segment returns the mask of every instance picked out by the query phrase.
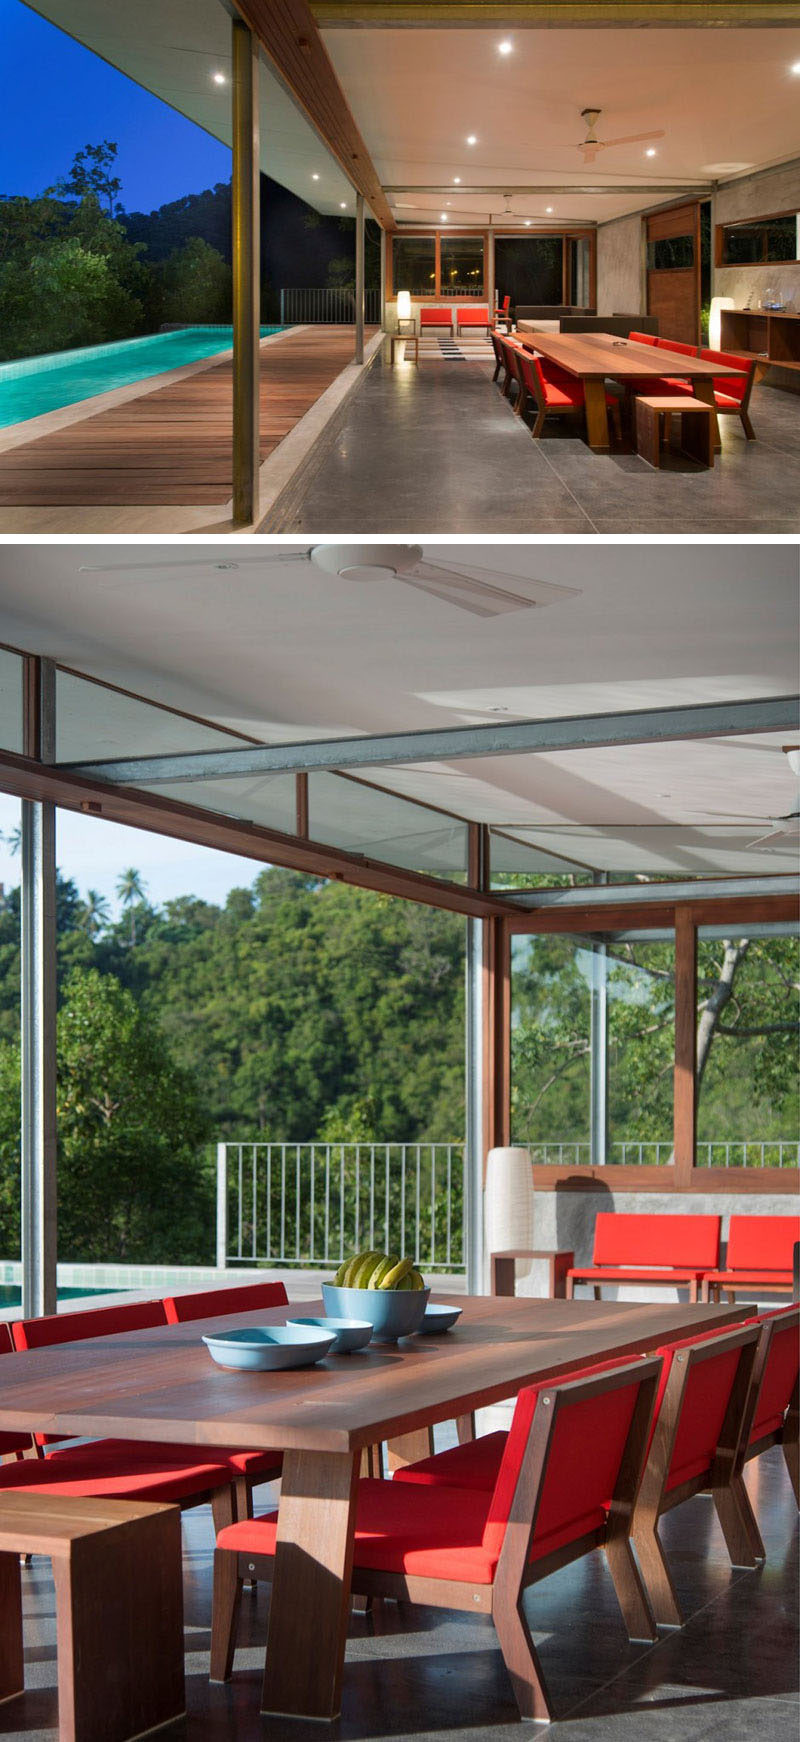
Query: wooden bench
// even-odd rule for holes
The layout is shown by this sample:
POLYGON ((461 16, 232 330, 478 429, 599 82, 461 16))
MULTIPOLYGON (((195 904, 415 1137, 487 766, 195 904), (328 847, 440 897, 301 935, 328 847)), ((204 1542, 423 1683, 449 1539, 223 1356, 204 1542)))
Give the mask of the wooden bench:
POLYGON ((602 1283, 688 1286, 690 1302, 697 1301, 703 1277, 718 1264, 721 1218, 713 1215, 667 1215, 601 1212, 596 1216, 593 1261, 591 1266, 570 1268, 567 1275, 566 1296, 573 1299, 575 1282, 593 1283, 595 1299, 601 1299, 602 1283))
POLYGON ((445 328, 453 335, 453 316, 451 307, 433 306, 420 306, 420 331, 426 327, 436 327, 445 328))
POLYGON ((180 1717, 185 1713, 180 1510, 175 1506, 88 1499, 59 1499, 9 1492, 0 1498, 0 1702, 23 1692, 24 1678, 20 1555, 40 1554, 51 1558, 55 1585, 60 1742, 125 1742, 180 1717))
POLYGON ((753 1294, 770 1293, 792 1295, 794 1248, 800 1237, 800 1220, 796 1215, 774 1216, 731 1215, 727 1254, 724 1268, 712 1269, 703 1279, 701 1299, 718 1300, 723 1289, 728 1300, 735 1301, 737 1289, 753 1294))

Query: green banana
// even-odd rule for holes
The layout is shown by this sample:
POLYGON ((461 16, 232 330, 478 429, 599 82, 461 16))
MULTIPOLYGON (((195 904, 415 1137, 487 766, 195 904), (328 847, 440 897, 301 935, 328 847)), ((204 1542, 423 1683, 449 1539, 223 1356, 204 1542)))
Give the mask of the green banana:
POLYGON ((348 1288, 417 1291, 425 1287, 424 1279, 409 1258, 400 1258, 395 1254, 383 1253, 376 1249, 365 1249, 357 1254, 343 1260, 333 1279, 333 1286, 348 1288))
POLYGON ((370 1250, 360 1255, 354 1277, 349 1286, 362 1289, 368 1288, 370 1279, 374 1271, 382 1260, 383 1255, 377 1250, 370 1250))
POLYGON ((382 1286, 383 1279, 392 1269, 398 1262, 396 1256, 388 1255, 384 1255, 374 1270, 370 1278, 369 1287, 374 1290, 382 1286))
POLYGON ((383 1290, 390 1290, 398 1288, 403 1278, 410 1274, 413 1267, 410 1258, 403 1258, 397 1262, 384 1275, 378 1286, 383 1290))
POLYGON ((333 1279, 332 1285, 339 1287, 344 1286, 344 1278, 351 1260, 346 1258, 340 1265, 333 1279))
POLYGON ((425 1288, 425 1284, 424 1279, 418 1270, 412 1268, 410 1279, 408 1286, 414 1290, 419 1291, 425 1288))

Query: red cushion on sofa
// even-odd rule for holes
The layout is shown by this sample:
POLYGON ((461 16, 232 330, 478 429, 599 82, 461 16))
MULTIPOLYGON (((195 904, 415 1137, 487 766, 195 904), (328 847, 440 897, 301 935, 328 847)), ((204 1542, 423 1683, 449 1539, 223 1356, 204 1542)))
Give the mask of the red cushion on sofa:
POLYGON ((593 1260, 595 1264, 632 1265, 644 1267, 712 1268, 719 1260, 720 1216, 712 1215, 599 1212, 596 1218, 593 1260))

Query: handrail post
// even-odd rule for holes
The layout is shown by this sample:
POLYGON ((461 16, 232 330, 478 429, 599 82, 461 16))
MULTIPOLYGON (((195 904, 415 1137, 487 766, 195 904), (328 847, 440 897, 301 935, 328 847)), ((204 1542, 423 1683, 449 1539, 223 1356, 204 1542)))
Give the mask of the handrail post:
POLYGON ((216 1266, 223 1269, 227 1267, 228 1257, 228 1201, 227 1178, 227 1143, 217 1142, 216 1179, 216 1266))

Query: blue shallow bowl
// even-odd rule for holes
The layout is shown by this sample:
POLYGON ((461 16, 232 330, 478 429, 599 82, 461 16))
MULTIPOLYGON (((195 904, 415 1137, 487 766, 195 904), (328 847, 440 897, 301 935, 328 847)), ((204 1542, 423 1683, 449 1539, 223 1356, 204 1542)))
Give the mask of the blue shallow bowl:
POLYGON ((462 1308, 441 1304, 431 1304, 426 1308, 419 1334, 432 1335, 448 1331, 451 1327, 455 1325, 462 1312, 462 1308))
POLYGON ((399 1338, 413 1334, 420 1329, 431 1291, 427 1288, 418 1291, 340 1288, 332 1284, 322 1283, 322 1293, 326 1314, 337 1317, 357 1318, 370 1321, 374 1341, 396 1342, 399 1338))
POLYGON ((317 1327, 287 1324, 282 1326, 243 1327, 215 1335, 207 1335, 202 1337, 213 1360, 222 1367, 246 1370, 275 1370, 304 1367, 324 1359, 334 1346, 335 1336, 332 1331, 325 1331, 317 1327))
POLYGON ((373 1334, 372 1322, 362 1319, 316 1317, 303 1317, 288 1321, 292 1326, 317 1327, 328 1331, 334 1335, 335 1339, 332 1352, 338 1354, 350 1353, 367 1345, 373 1334))

